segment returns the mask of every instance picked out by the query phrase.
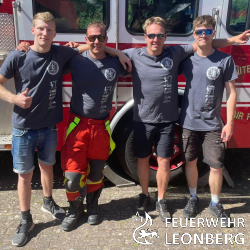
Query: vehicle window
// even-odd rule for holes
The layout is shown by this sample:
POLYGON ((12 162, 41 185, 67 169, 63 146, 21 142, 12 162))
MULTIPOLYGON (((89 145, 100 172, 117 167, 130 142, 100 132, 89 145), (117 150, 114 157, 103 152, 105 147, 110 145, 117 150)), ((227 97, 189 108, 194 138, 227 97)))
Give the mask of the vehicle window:
POLYGON ((188 35, 192 30, 192 24, 193 20, 197 17, 198 7, 198 0, 127 0, 127 4, 126 9, 127 9, 126 22, 127 30, 131 33, 144 34, 142 26, 147 18, 154 16, 158 16, 166 20, 168 26, 167 31, 169 35, 173 34, 174 35, 188 35))
POLYGON ((97 20, 102 21, 106 24, 107 28, 109 24, 109 0, 55 0, 57 1, 49 0, 33 0, 34 14, 47 11, 51 12, 56 18, 57 32, 66 33, 81 33, 86 31, 86 28, 89 23, 97 20))
POLYGON ((229 11, 230 15, 228 15, 229 27, 228 26, 230 32, 236 33, 240 33, 248 29, 249 29, 250 23, 249 25, 250 20, 249 5, 249 0, 232 0, 229 7, 230 8, 229 11))

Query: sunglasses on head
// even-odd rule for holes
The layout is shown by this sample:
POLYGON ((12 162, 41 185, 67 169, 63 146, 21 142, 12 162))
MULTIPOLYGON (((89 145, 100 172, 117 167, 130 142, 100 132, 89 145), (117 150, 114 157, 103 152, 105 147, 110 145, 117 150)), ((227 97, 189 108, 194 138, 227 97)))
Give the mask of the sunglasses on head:
POLYGON ((104 42, 106 38, 106 36, 104 35, 91 35, 87 37, 90 42, 94 42, 96 39, 97 38, 99 42, 104 42))
POLYGON ((195 33, 195 34, 199 36, 203 35, 204 33, 207 37, 208 36, 214 33, 214 30, 210 29, 200 29, 193 32, 195 33))
POLYGON ((146 36, 150 39, 154 39, 156 36, 158 39, 162 39, 165 38, 165 34, 161 33, 157 34, 146 34, 146 36))

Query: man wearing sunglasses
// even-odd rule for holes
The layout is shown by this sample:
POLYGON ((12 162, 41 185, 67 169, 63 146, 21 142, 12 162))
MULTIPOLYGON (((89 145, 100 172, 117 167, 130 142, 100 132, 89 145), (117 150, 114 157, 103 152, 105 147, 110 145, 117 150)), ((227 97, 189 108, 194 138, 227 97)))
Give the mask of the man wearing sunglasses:
POLYGON ((109 113, 112 108, 113 93, 118 77, 127 72, 117 58, 105 53, 104 49, 108 39, 106 32, 106 26, 101 22, 97 21, 89 24, 87 28, 86 40, 89 50, 73 58, 69 62, 65 67, 65 72, 72 74, 72 97, 71 99, 67 133, 65 143, 61 150, 62 168, 64 172, 66 193, 70 206, 69 210, 62 223, 62 229, 65 231, 71 231, 84 212, 83 204, 83 200, 86 195, 87 200, 88 222, 91 225, 98 224, 100 218, 98 208, 98 202, 103 186, 104 168, 105 162, 114 148, 114 144, 110 136, 109 121, 109 113))
MULTIPOLYGON (((158 168, 156 177, 158 189, 158 199, 156 203, 156 208, 162 221, 170 217, 167 207, 165 195, 170 175, 170 158, 173 154, 174 138, 174 131, 175 123, 178 119, 178 81, 177 79, 179 63, 188 56, 197 50, 197 44, 176 46, 170 46, 163 50, 164 44, 167 37, 166 32, 166 21, 159 17, 151 17, 145 21, 143 28, 145 33, 144 37, 148 47, 127 49, 123 51, 131 60, 133 64, 132 75, 133 85, 134 107, 133 117, 134 121, 134 136, 133 140, 134 148, 134 153, 138 158, 137 170, 142 190, 139 201, 138 211, 142 216, 147 209, 150 202, 150 198, 148 192, 148 187, 150 175, 149 159, 152 152, 152 147, 154 142, 157 154, 158 168)), ((230 45, 234 43, 244 43, 248 40, 248 36, 245 31, 243 34, 233 37, 229 39, 213 40, 213 47, 217 48, 230 45)), ((110 48, 106 48, 107 52, 114 55, 118 55, 122 53, 110 48)))
POLYGON ((208 211, 216 217, 225 219, 224 223, 227 225, 229 217, 225 212, 219 200, 223 178, 223 161, 225 153, 225 147, 224 143, 230 140, 233 132, 234 116, 236 101, 235 81, 238 77, 234 62, 231 56, 225 53, 220 52, 212 47, 212 43, 215 33, 214 29, 216 24, 215 19, 208 15, 204 15, 197 18, 193 21, 194 35, 198 48, 195 53, 183 61, 180 67, 180 72, 183 73, 186 79, 186 85, 180 117, 180 125, 182 128, 182 149, 186 163, 185 170, 191 197, 183 211, 183 217, 188 218, 195 217, 197 213, 197 209, 199 200, 197 196, 197 183, 198 179, 197 162, 200 147, 202 144, 204 158, 204 162, 210 166, 210 171, 209 182, 211 193, 211 200, 208 211), (224 87, 226 88, 227 100, 227 123, 223 127, 220 116, 224 87))

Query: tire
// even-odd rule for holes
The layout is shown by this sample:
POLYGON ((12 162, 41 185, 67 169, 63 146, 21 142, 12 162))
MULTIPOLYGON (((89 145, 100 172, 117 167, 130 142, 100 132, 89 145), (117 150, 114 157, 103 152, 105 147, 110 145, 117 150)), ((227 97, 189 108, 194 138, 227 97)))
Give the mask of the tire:
MULTIPOLYGON (((116 144, 117 159, 126 173, 128 175, 135 181, 139 184, 139 180, 137 172, 137 157, 134 156, 133 151, 133 111, 131 108, 121 119, 118 124, 112 136, 116 144)), ((172 181, 176 183, 180 182, 187 186, 184 172, 185 168, 185 163, 182 159, 179 144, 179 126, 180 125, 176 124, 174 145, 175 149, 175 154, 171 158, 171 173, 170 182, 172 181)), ((198 172, 198 187, 205 187, 208 183, 210 168, 207 164, 203 163, 203 158, 202 147, 200 153, 197 164, 198 172)), ((157 162, 153 152, 150 159, 150 177, 149 186, 157 186, 156 178, 157 166, 157 162)), ((221 121, 223 125, 223 121, 221 120, 221 121)))
MULTIPOLYGON (((116 142, 117 146, 117 153, 121 164, 127 174, 134 180, 139 184, 139 180, 137 172, 137 157, 134 156, 133 151, 133 135, 134 133, 132 123, 128 127, 124 128, 119 134, 119 143, 116 142)), ((174 180, 178 176, 184 172, 182 168, 184 164, 181 158, 180 150, 178 144, 175 143, 175 152, 176 152, 172 158, 171 163, 171 174, 170 181, 174 180)), ((150 158, 150 175, 149 186, 157 186, 156 178, 157 168, 158 168, 156 158, 153 153, 150 158)), ((175 137, 175 142, 179 141, 178 130, 177 126, 175 137)))

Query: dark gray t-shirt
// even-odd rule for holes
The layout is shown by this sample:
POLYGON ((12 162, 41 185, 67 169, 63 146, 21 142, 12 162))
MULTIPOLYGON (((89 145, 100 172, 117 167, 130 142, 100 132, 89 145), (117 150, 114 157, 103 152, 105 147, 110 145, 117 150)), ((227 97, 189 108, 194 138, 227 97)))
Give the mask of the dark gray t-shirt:
POLYGON ((238 77, 234 62, 231 56, 216 50, 213 54, 207 57, 201 57, 196 53, 184 60, 180 66, 180 70, 184 75, 186 79, 186 86, 182 106, 180 118, 180 126, 191 130, 204 131, 213 131, 221 129, 222 125, 220 119, 221 106, 225 82, 237 79, 238 77))
POLYGON ((64 73, 71 73, 72 77, 72 96, 70 106, 70 111, 73 113, 86 118, 102 120, 107 118, 112 107, 112 103, 114 88, 117 80, 119 76, 123 74, 127 74, 127 72, 120 63, 118 59, 107 54, 106 53, 106 57, 100 60, 94 59, 90 55, 88 50, 80 55, 74 57, 66 64, 64 73))
POLYGON ((128 49, 123 51, 131 60, 133 64, 132 72, 134 105, 134 115, 133 119, 136 121, 148 123, 163 123, 177 121, 178 119, 178 67, 180 62, 193 52, 193 45, 184 45, 182 46, 171 46, 163 50, 162 54, 158 56, 153 56, 147 53, 147 47, 141 48, 136 48, 128 49))
POLYGON ((50 51, 45 53, 40 53, 36 52, 31 49, 27 52, 15 51, 11 52, 4 62, 0 70, 0 74, 7 79, 14 77, 15 83, 16 93, 19 94, 29 88, 28 96, 32 97, 32 103, 30 108, 24 109, 16 105, 15 104, 12 119, 12 127, 19 129, 37 129, 51 126, 61 122, 63 118, 62 113, 62 72, 64 64, 71 58, 79 52, 67 47, 52 45, 50 51))

